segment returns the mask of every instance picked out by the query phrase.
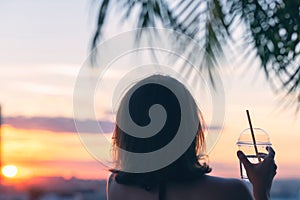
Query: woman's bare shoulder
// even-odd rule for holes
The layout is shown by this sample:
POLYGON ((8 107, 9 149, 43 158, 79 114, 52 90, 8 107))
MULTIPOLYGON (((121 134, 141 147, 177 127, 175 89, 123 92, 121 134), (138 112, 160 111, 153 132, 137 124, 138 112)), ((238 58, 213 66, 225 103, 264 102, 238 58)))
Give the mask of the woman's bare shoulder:
POLYGON ((218 177, 205 175, 202 180, 199 181, 199 187, 204 188, 207 192, 207 194, 216 194, 216 199, 227 197, 226 199, 233 199, 231 200, 238 199, 251 200, 253 199, 246 185, 240 180, 239 179, 225 178, 218 177))
POLYGON ((178 183, 170 184, 168 188, 168 193, 171 198, 169 199, 177 199, 176 197, 180 197, 179 199, 205 199, 218 200, 222 199, 241 200, 239 199, 248 200, 252 200, 252 197, 248 189, 245 184, 241 181, 237 179, 233 179, 223 178, 205 175, 198 180, 192 182, 178 183))

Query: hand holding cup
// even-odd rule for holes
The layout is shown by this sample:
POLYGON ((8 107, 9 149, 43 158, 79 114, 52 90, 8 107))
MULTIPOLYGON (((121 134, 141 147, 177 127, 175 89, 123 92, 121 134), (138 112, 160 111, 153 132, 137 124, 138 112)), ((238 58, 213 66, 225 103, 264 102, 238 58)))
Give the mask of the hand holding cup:
POLYGON ((251 163, 248 159, 246 155, 241 151, 237 151, 237 155, 240 161, 244 166, 249 180, 253 186, 253 192, 256 199, 266 199, 264 198, 259 198, 262 197, 266 197, 268 198, 270 194, 270 191, 273 179, 276 174, 277 166, 275 163, 274 159, 275 155, 275 151, 272 149, 274 148, 267 146, 268 154, 261 163, 251 163))

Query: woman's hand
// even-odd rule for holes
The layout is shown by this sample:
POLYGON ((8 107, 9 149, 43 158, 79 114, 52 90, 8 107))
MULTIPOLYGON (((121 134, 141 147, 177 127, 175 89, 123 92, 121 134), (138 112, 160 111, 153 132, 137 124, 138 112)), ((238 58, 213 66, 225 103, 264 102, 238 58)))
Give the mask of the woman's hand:
POLYGON ((267 149, 269 153, 268 154, 261 163, 254 164, 250 162, 242 151, 237 151, 237 156, 244 166, 247 173, 248 178, 251 183, 253 187, 253 194, 256 200, 262 200, 269 199, 270 195, 270 191, 273 179, 276 174, 277 166, 275 163, 274 159, 275 155, 275 152, 272 147, 267 147, 267 149))

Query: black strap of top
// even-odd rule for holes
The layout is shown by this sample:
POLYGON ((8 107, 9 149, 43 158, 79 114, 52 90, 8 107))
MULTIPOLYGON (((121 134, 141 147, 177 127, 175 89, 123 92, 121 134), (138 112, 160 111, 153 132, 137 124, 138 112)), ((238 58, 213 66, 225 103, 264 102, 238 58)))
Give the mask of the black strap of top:
POLYGON ((166 184, 167 183, 163 182, 159 184, 159 189, 158 194, 159 192, 158 196, 159 194, 159 200, 164 200, 165 199, 166 191, 166 184))

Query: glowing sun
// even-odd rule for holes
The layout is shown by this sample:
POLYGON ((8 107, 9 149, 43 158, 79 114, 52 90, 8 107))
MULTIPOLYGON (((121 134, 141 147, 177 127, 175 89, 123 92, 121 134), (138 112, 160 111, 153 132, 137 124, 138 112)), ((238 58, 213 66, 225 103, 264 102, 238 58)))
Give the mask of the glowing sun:
POLYGON ((5 177, 10 178, 12 178, 16 176, 18 172, 18 170, 16 166, 12 165, 7 165, 2 168, 2 173, 5 177))

